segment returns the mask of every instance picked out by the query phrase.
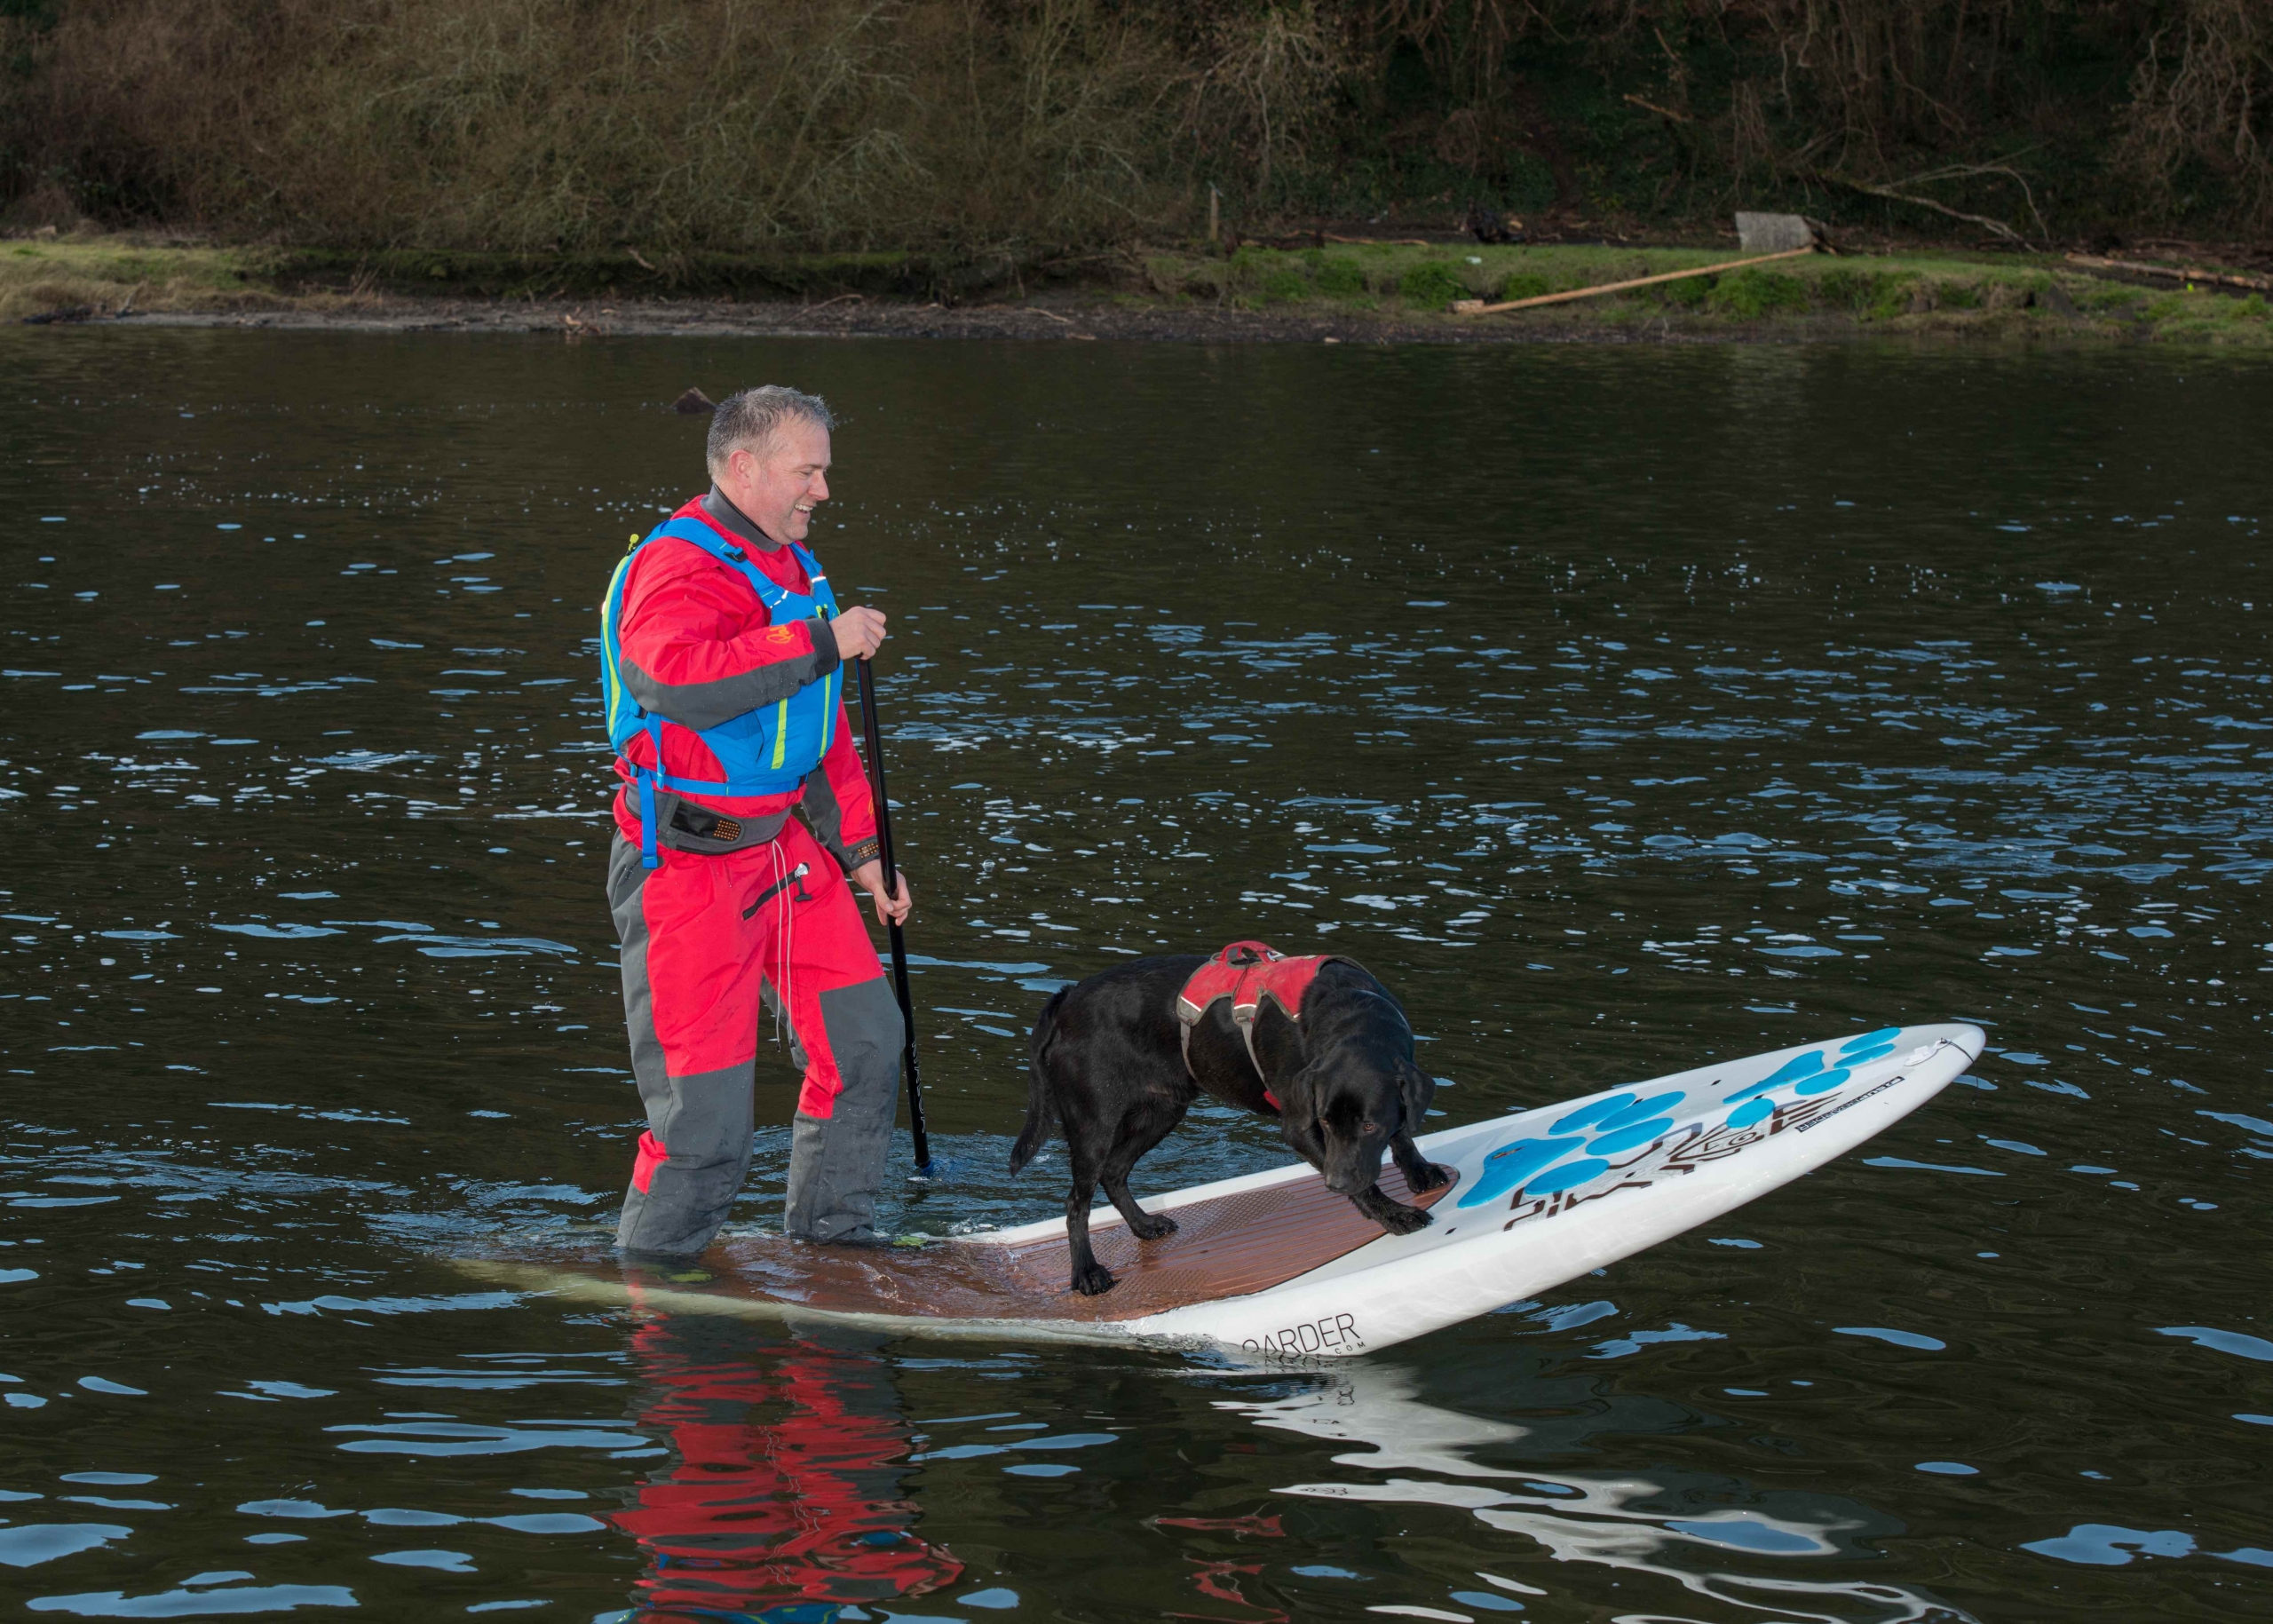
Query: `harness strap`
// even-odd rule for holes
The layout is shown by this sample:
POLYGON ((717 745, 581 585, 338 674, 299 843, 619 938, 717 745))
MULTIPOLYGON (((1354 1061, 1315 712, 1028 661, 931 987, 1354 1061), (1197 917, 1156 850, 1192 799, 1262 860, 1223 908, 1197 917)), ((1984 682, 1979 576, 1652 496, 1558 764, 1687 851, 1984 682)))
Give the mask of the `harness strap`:
POLYGON ((1277 1006, 1289 1020, 1298 1022, 1303 993, 1331 955, 1294 959, 1257 940, 1232 943, 1198 969, 1180 991, 1176 1007, 1182 1054, 1188 1073, 1194 1076, 1188 1053, 1192 1028, 1217 1002, 1232 1000, 1232 1017, 1259 1080, 1264 1081, 1263 1097, 1275 1112, 1282 1105, 1268 1085, 1268 1075, 1255 1049, 1255 1030, 1264 1000, 1277 1006), (1288 1000, 1288 989, 1273 984, 1280 974, 1289 971, 1299 977, 1288 1000))
POLYGON ((655 790, 662 763, 662 743, 660 717, 651 713, 646 719, 646 728, 653 754, 654 768, 636 768, 640 797, 642 866, 651 871, 660 867, 655 790))

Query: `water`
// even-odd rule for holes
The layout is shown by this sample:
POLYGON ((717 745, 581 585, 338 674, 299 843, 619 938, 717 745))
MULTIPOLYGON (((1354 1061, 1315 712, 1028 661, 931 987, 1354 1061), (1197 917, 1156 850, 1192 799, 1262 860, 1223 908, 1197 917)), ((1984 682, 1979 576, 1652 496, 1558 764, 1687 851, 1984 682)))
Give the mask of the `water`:
MULTIPOLYGON (((1693 352, 652 342, 92 331, 7 336, 5 925, 0 1595, 42 1618, 517 1612, 541 1618, 1452 1618, 1873 1620, 2247 1614, 2273 1595, 2273 1331, 2262 1269, 2273 1099, 2262 1040, 2273 728, 2266 368, 2158 356, 1765 348, 1693 352), (895 616, 886 683, 934 1131, 954 1176, 891 1194, 891 1223, 935 1233, 1049 1213, 1062 1161, 1008 1179, 1025 1030, 1048 990, 1128 954, 1255 936, 1359 956, 1409 1002, 1450 1124, 1746 1051, 1898 1021, 1976 1020, 1991 1035, 1979 1073, 1857 1154, 1723 1221, 1540 1301, 1329 1372, 1232 1372, 1166 1353, 939 1343, 634 1315, 487 1288, 449 1261, 520 1239, 600 1247, 637 1134, 605 907, 591 608, 612 558, 696 479, 700 427, 658 403, 768 377, 824 390, 847 417, 823 548, 836 578, 895 616)), ((1203 1111, 1138 1176, 1154 1192, 1276 1161, 1261 1126, 1203 1111)), ((762 1073, 760 1166, 739 1222, 774 1221, 792 1090, 784 1060, 762 1073)))

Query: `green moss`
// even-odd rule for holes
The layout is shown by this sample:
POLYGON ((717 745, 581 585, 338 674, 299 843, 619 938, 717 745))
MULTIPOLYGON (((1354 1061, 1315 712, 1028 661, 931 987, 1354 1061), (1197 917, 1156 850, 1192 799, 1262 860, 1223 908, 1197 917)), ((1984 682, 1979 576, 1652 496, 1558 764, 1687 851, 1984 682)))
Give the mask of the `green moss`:
POLYGON ((1497 296, 1500 300, 1509 301, 1540 297, 1556 290, 1546 277, 1534 273, 1517 272, 1507 276, 1501 283, 1497 296))
POLYGON ((1800 277, 1750 268, 1718 280, 1705 300, 1708 307, 1723 313, 1751 321, 1777 311, 1806 309, 1810 302, 1806 284, 1800 277))
POLYGON ((1842 266, 1827 271, 1814 279, 1817 301, 1828 308, 1867 315, 1881 313, 1881 307, 1889 303, 1906 302, 1906 290, 1901 302, 1890 299, 1890 293, 1908 280, 1881 273, 1842 266))
POLYGON ((2231 304, 2229 313, 2233 319, 2262 321, 2273 315, 2273 306, 2269 306, 2262 295, 2253 294, 2231 304))
POLYGON ((1243 308, 1300 301, 1310 297, 1313 289, 1304 259, 1283 251, 1246 246, 1231 257, 1226 275, 1243 308))
POLYGON ((1661 304, 1683 310, 1693 310, 1704 306, 1713 294, 1716 279, 1710 276, 1698 276, 1658 285, 1651 292, 1661 304))
POLYGON ((1291 268, 1278 268, 1266 273, 1259 281, 1258 292, 1265 304, 1295 302, 1308 297, 1312 290, 1312 283, 1301 271, 1291 268))
POLYGON ((1365 269, 1354 260, 1345 257, 1334 257, 1326 260, 1316 271, 1316 286, 1321 293, 1338 298, 1346 298, 1366 295, 1368 289, 1365 269))
POLYGON ((1446 310, 1454 300, 1469 297, 1469 290, 1453 265, 1444 261, 1425 261, 1408 269, 1398 281, 1398 291, 1406 303, 1421 309, 1437 311, 1446 310))

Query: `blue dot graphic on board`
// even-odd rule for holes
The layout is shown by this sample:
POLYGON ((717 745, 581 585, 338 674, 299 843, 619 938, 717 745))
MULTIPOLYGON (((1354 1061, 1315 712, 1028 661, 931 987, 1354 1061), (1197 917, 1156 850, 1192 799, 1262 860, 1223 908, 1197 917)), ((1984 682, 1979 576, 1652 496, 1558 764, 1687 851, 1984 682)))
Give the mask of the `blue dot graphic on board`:
POLYGON ((1677 1105, 1685 1097, 1680 1090, 1659 1094, 1628 1105, 1614 1113, 1601 1118, 1596 1125, 1598 1132, 1614 1132, 1658 1116, 1668 1107, 1677 1105))
POLYGON ((1524 1138, 1496 1149, 1485 1158, 1474 1187, 1459 1196, 1454 1205, 1462 1208, 1477 1207, 1507 1193, 1584 1142, 1579 1136, 1538 1139, 1524 1138))
POLYGON ((1553 1168, 1526 1183, 1525 1189, 1527 1194, 1542 1195, 1559 1192, 1586 1183, 1609 1170, 1608 1161, 1595 1158, 1587 1158, 1553 1168))
POLYGON ((1848 1081, 1852 1073, 1842 1067, 1800 1081, 1794 1091, 1800 1097, 1814 1097, 1829 1091, 1848 1081))
POLYGON ((1596 1138, 1586 1146, 1589 1156, 1608 1157, 1650 1143, 1673 1129, 1674 1119, 1670 1117, 1656 1117, 1596 1138))
POLYGON ((1635 1103, 1636 1097, 1628 1091, 1610 1096, 1580 1107, 1553 1123, 1549 1132, 1561 1135, 1580 1129, 1600 1124, 1606 1118, 1612 1116, 1635 1103))
POLYGON ((1738 1129, 1746 1129, 1771 1115, 1775 1108, 1774 1101, 1763 1098, 1750 1100, 1737 1108, 1726 1120, 1726 1127, 1738 1129))
POLYGON ((1787 1061, 1769 1076, 1728 1097, 1723 1104, 1733 1105, 1775 1089, 1823 1072, 1826 1068, 1824 1053, 1820 1050, 1809 1050, 1787 1061))
POLYGON ((1900 1028, 1883 1028, 1847 1040, 1840 1046, 1842 1061, 1848 1060, 1860 1050, 1882 1047, 1890 1051, 1900 1034, 1900 1028))

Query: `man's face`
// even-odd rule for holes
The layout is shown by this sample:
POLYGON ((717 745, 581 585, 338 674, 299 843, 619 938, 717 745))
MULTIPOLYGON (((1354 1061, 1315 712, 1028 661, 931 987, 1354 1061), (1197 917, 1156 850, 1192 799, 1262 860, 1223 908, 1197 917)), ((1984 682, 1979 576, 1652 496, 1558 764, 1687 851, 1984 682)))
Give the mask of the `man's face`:
POLYGON ((769 443, 757 451, 736 450, 729 460, 726 494, 735 505, 777 542, 803 543, 808 536, 813 507, 830 497, 825 474, 830 465, 830 435, 825 428, 795 416, 778 428, 769 443))

